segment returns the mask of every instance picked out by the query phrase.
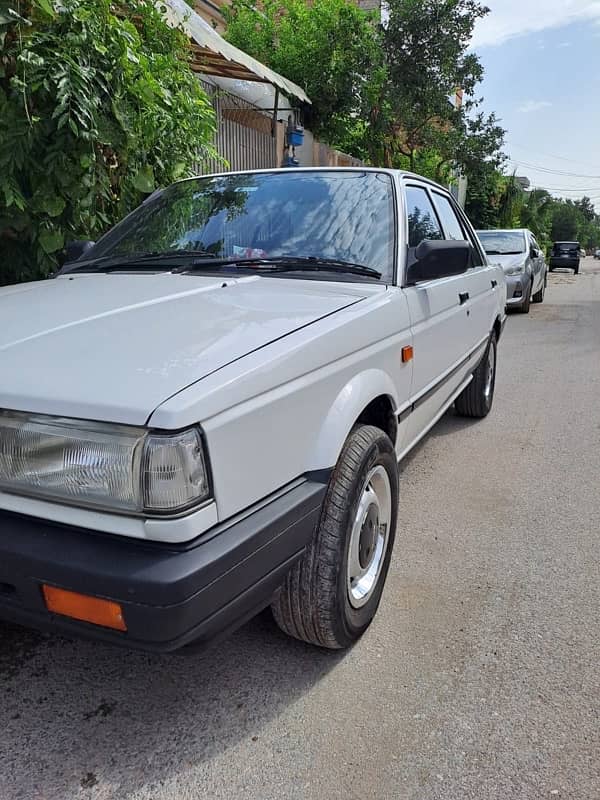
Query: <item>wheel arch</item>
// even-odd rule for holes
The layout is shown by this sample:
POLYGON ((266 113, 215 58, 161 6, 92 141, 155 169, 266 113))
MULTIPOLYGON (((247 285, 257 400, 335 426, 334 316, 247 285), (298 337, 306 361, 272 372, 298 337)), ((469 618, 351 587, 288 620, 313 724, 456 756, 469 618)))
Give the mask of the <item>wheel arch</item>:
POLYGON ((397 410, 398 406, 397 391, 389 375, 380 370, 371 369, 354 376, 337 395, 315 437, 315 446, 311 455, 309 469, 314 470, 329 468, 335 465, 350 432, 357 423, 371 424, 383 430, 391 439, 395 447, 398 429, 397 410))

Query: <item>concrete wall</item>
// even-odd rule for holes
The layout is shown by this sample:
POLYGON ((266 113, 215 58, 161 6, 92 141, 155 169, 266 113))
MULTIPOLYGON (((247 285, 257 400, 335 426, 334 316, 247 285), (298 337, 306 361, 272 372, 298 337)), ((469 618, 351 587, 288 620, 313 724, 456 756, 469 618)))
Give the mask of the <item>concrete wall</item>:
MULTIPOLYGON (((303 167, 314 166, 360 166, 364 163, 358 159, 334 149, 327 145, 315 139, 311 131, 305 128, 304 133, 304 140, 302 146, 296 147, 295 152, 296 157, 299 161, 299 166, 303 167)), ((277 126, 282 129, 283 137, 278 143, 278 152, 281 152, 282 162, 285 154, 283 138, 284 140, 285 131, 284 126, 277 126)))

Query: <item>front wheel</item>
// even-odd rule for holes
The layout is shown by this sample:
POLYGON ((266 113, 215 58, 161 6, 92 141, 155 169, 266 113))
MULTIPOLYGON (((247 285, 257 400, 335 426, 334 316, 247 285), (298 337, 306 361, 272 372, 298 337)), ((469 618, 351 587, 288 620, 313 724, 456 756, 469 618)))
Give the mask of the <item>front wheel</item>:
POLYGON ((274 596, 271 607, 274 618, 281 629, 289 635, 312 644, 332 649, 347 648, 364 633, 377 611, 388 571, 395 534, 398 503, 398 467, 393 445, 388 436, 374 426, 362 425, 354 428, 347 440, 330 480, 319 523, 311 541, 300 561, 296 563, 274 596))
POLYGON ((496 333, 493 333, 490 339, 484 356, 473 374, 472 380, 455 400, 455 409, 459 415, 474 418, 483 418, 488 414, 492 406, 495 386, 497 345, 496 333))

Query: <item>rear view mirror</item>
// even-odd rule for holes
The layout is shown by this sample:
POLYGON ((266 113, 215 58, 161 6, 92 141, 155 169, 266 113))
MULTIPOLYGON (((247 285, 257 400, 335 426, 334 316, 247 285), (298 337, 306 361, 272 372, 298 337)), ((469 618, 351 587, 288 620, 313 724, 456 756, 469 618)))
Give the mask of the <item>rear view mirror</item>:
POLYGON ((407 283, 412 284, 423 281, 460 274, 468 270, 471 253, 471 244, 467 241, 435 240, 424 240, 417 247, 415 251, 415 262, 407 268, 407 283))
POLYGON ((63 260, 61 259, 63 264, 78 260, 82 256, 96 243, 90 240, 73 240, 75 241, 68 242, 65 248, 63 260))

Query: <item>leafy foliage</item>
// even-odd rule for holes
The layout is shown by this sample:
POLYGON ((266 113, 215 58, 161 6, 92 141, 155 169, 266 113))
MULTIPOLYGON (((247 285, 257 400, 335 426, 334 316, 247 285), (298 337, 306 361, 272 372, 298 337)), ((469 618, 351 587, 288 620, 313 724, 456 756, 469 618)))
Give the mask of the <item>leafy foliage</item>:
POLYGON ((587 197, 574 201, 552 197, 545 189, 524 190, 513 175, 507 176, 492 168, 470 180, 467 198, 466 210, 475 227, 480 229, 522 227, 530 229, 544 248, 548 249, 553 241, 578 240, 585 249, 594 249, 600 246, 600 217, 596 214, 591 200, 587 197))
POLYGON ((389 21, 385 27, 347 0, 265 0, 256 7, 243 0, 234 0, 231 9, 225 12, 228 20, 227 39, 304 87, 314 103, 308 125, 318 137, 373 164, 409 168, 432 178, 447 181, 458 171, 468 174, 481 169, 483 164, 499 167, 504 132, 494 115, 487 117, 478 112, 474 91, 484 72, 477 57, 467 50, 475 21, 488 11, 475 0, 389 0, 389 21), (459 86, 463 89, 465 102, 457 109, 451 99, 459 86))
POLYGON ((315 0, 311 4, 301 0, 265 0, 256 7, 244 0, 233 0, 232 7, 223 9, 228 22, 226 39, 303 87, 313 102, 308 121, 311 130, 334 146, 349 147, 362 138, 364 123, 360 113, 366 101, 366 90, 370 75, 382 58, 378 32, 369 15, 347 0, 315 0))
POLYGON ((0 284, 41 277, 51 272, 67 239, 94 238, 135 206, 149 192, 191 172, 193 164, 209 153, 215 124, 212 106, 190 68, 187 36, 167 25, 162 12, 152 0, 131 0, 119 7, 106 0, 63 0, 60 4, 45 0, 0 0, 0 239, 0 284))
POLYGON ((411 169, 418 169, 418 155, 424 151, 433 150, 440 154, 433 177, 441 178, 445 166, 467 169, 473 161, 496 156, 502 143, 504 133, 493 116, 472 115, 480 101, 473 94, 483 75, 483 69, 477 56, 468 49, 474 24, 489 11, 476 0, 389 0, 389 22, 381 32, 386 66, 374 107, 373 127, 378 133, 373 142, 380 150, 374 157, 390 166, 406 158, 411 169), (462 88, 463 103, 459 105, 454 102, 455 93, 462 88))

